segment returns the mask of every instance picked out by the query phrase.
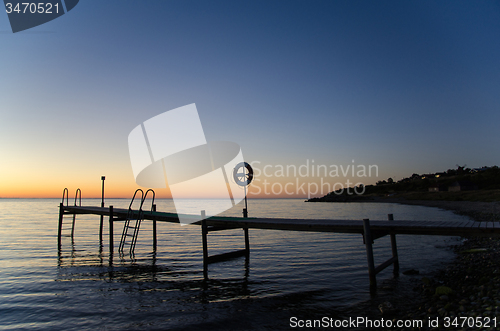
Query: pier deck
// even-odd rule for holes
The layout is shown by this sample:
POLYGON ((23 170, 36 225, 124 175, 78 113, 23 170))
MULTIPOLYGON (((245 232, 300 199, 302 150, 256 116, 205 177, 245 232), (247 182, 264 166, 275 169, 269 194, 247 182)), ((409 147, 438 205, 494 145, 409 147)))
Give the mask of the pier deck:
MULTIPOLYGON (((361 234, 366 247, 369 277, 371 290, 376 290, 376 274, 392 264, 394 268, 394 274, 399 274, 399 260, 397 251, 396 236, 400 234, 413 235, 423 235, 500 237, 500 222, 486 222, 464 221, 459 222, 447 221, 415 221, 393 220, 393 215, 389 214, 388 220, 345 220, 311 219, 261 218, 227 217, 211 217, 191 224, 201 226, 203 253, 203 269, 204 277, 208 279, 208 264, 219 261, 240 256, 249 257, 250 251, 248 229, 261 229, 295 231, 302 231, 361 234), (228 230, 231 229, 243 229, 245 236, 245 249, 213 256, 208 256, 208 233, 212 231, 228 230), (391 237, 392 258, 375 267, 372 247, 374 240, 387 235, 391 237)), ((58 247, 61 248, 61 233, 64 215, 73 215, 72 237, 74 230, 75 218, 76 214, 85 214, 100 215, 100 226, 99 237, 102 244, 103 217, 108 215, 109 223, 109 243, 110 257, 114 250, 113 235, 114 237, 113 224, 118 221, 125 221, 124 230, 129 227, 127 219, 135 218, 140 213, 136 211, 132 212, 127 209, 108 207, 71 206, 60 203, 59 211, 58 247)), ((143 211, 140 218, 144 220, 149 220, 153 222, 153 250, 156 251, 156 222, 180 223, 177 214, 173 213, 153 211, 143 211)), ((120 243, 120 250, 123 251, 123 242, 124 234, 120 243)), ((138 230, 140 225, 133 228, 138 230)))
MULTIPOLYGON (((211 217, 206 219, 207 226, 216 226, 228 228, 242 228, 321 232, 350 233, 364 234, 363 220, 341 220, 319 219, 297 219, 275 218, 249 218, 227 217, 211 217)), ((500 222, 486 222, 464 221, 459 222, 449 221, 417 221, 395 220, 391 221, 385 220, 370 220, 370 226, 372 233, 381 232, 389 234, 430 235, 459 236, 477 236, 500 237, 500 222)), ((71 214, 89 214, 110 216, 110 208, 96 207, 63 206, 65 212, 71 214)), ((177 214, 164 212, 144 212, 144 219, 164 222, 179 223, 177 214)), ((113 208, 113 215, 117 221, 127 216, 127 209, 113 208)), ((198 221, 195 225, 202 225, 198 221)))

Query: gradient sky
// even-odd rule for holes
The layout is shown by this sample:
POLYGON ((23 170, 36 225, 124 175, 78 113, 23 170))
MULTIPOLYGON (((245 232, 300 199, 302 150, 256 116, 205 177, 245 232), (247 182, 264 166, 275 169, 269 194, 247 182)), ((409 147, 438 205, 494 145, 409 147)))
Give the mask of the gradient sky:
MULTIPOLYGON (((83 0, 66 15, 40 26, 13 35, 6 13, 0 16, 0 197, 60 197, 65 186, 73 193, 80 186, 84 197, 100 196, 100 175, 106 175, 107 196, 130 197, 136 187, 128 153, 127 136, 140 123, 165 111, 196 102, 207 141, 226 140, 240 143, 246 161, 259 161, 258 166, 303 165, 308 161, 328 165, 378 165, 378 177, 354 178, 349 175, 323 180, 345 183, 346 179, 369 184, 391 177, 397 180, 415 173, 437 172, 465 164, 469 167, 500 165, 500 3, 496 1, 163 1, 83 0)), ((297 181, 295 177, 262 176, 258 179, 284 184, 297 181)), ((303 182, 312 182, 320 178, 299 178, 303 182)))

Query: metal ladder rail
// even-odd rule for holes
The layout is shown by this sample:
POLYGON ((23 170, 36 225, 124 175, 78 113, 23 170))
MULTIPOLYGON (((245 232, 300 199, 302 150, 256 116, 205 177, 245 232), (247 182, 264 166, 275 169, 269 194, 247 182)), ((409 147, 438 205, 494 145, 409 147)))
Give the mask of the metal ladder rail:
POLYGON ((150 212, 154 211, 153 210, 154 201, 155 197, 155 193, 153 189, 148 189, 142 198, 139 210, 139 215, 136 221, 135 227, 134 228, 134 232, 132 236, 132 240, 130 246, 130 253, 133 254, 137 241, 141 223, 144 217, 143 205, 146 199, 149 192, 152 192, 153 195, 152 200, 150 212))
MULTIPOLYGON (((69 193, 68 188, 64 188, 62 198, 61 205, 65 206, 64 205, 64 200, 66 196, 66 206, 68 206, 68 199, 69 193)), ((63 212, 61 216, 60 223, 59 228, 60 226, 60 231, 67 229, 68 228, 63 228, 64 220, 64 215, 68 213, 67 212, 63 212)))
POLYGON ((69 194, 68 188, 64 188, 63 192, 62 201, 61 201, 64 206, 64 199, 66 196, 66 206, 69 206, 68 200, 69 194))
POLYGON ((127 216, 125 220, 119 247, 119 251, 122 253, 126 242, 126 237, 129 236, 128 231, 129 228, 133 228, 130 226, 130 222, 134 217, 134 212, 132 208, 132 206, 137 194, 137 192, 141 191, 141 205, 139 210, 139 214, 136 220, 136 224, 137 226, 137 221, 141 216, 142 201, 144 197, 144 193, 142 189, 137 189, 134 193, 134 194, 129 205, 127 216))
MULTIPOLYGON (((77 206, 77 198, 79 197, 79 204, 78 206, 81 206, 81 192, 80 188, 77 188, 75 195, 74 206, 77 206)), ((72 226, 71 231, 71 236, 73 239, 74 235, 74 231, 76 218, 76 214, 73 214, 72 226)))
POLYGON ((154 210, 155 191, 152 189, 148 189, 145 194, 141 205, 145 202, 146 199, 149 192, 152 192, 153 195, 152 198, 150 212, 153 212, 154 210))
MULTIPOLYGON (((64 188, 61 203, 64 207, 64 201, 66 198, 66 207, 69 206, 69 193, 68 188, 64 188)), ((63 212, 62 215, 60 227, 61 227, 61 232, 70 228, 68 227, 63 228, 63 225, 68 225, 68 223, 64 223, 64 216, 71 213, 68 212, 63 212)), ((71 237, 73 237, 74 233, 74 221, 73 219, 73 223, 71 227, 71 237)), ((74 213, 73 218, 74 220, 76 216, 74 213)), ((65 235, 68 236, 70 235, 65 235)))
POLYGON ((134 212, 132 208, 132 206, 138 192, 140 191, 141 193, 141 202, 144 195, 144 193, 141 189, 137 189, 134 193, 134 194, 130 202, 127 214, 127 216, 124 222, 124 226, 122 232, 122 234, 119 247, 119 251, 122 252, 126 243, 126 237, 130 235, 128 235, 128 230, 131 226, 130 227, 130 222, 134 216, 134 212))

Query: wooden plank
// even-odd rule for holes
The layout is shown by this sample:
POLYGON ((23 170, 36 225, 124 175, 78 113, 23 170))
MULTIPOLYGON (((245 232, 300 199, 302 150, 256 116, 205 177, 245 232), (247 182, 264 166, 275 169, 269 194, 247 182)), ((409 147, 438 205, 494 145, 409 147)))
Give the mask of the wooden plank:
POLYGON ((384 237, 388 235, 388 233, 384 231, 372 231, 372 240, 375 241, 377 239, 384 237))
POLYGON ((450 221, 452 222, 447 222, 446 227, 450 228, 451 229, 458 229, 462 228, 462 222, 456 222, 450 221))
MULTIPOLYGON (((405 223, 405 226, 416 227, 426 227, 428 224, 428 222, 422 221, 408 221, 406 225, 405 223)), ((398 225, 399 227, 399 224, 398 225)))
POLYGON ((422 223, 422 227, 437 227, 439 225, 439 221, 421 221, 422 223))
POLYGON ((460 229, 464 227, 468 222, 466 221, 461 221, 459 222, 452 222, 450 226, 450 228, 455 229, 460 229))
POLYGON ((398 259, 397 257, 393 257, 389 259, 375 268, 375 274, 377 274, 389 266, 397 261, 398 259))
POLYGON ((450 221, 442 221, 440 225, 441 227, 454 228, 456 227, 456 223, 458 222, 450 221))
POLYGON ((473 221, 470 221, 466 222, 463 226, 463 228, 468 228, 472 227, 473 223, 476 223, 473 221))
POLYGON ((243 250, 239 250, 226 253, 219 254, 211 256, 208 257, 207 261, 209 264, 219 262, 225 261, 243 256, 247 255, 247 250, 245 249, 241 249, 243 250))
POLYGON ((207 229, 208 232, 221 231, 228 230, 232 230, 241 228, 244 225, 237 225, 233 226, 223 226, 225 227, 219 226, 209 226, 207 229))

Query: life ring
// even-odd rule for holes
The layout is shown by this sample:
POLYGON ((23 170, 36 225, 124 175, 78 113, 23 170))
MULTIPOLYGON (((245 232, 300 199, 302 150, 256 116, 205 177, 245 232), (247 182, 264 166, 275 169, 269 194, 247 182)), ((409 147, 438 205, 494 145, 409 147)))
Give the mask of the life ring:
POLYGON ((253 170, 251 166, 246 162, 239 162, 241 163, 237 164, 233 171, 233 178, 237 185, 242 186, 246 186, 250 184, 253 179, 253 170), (246 169, 246 173, 244 169, 243 172, 239 172, 240 168, 242 168, 246 169))

